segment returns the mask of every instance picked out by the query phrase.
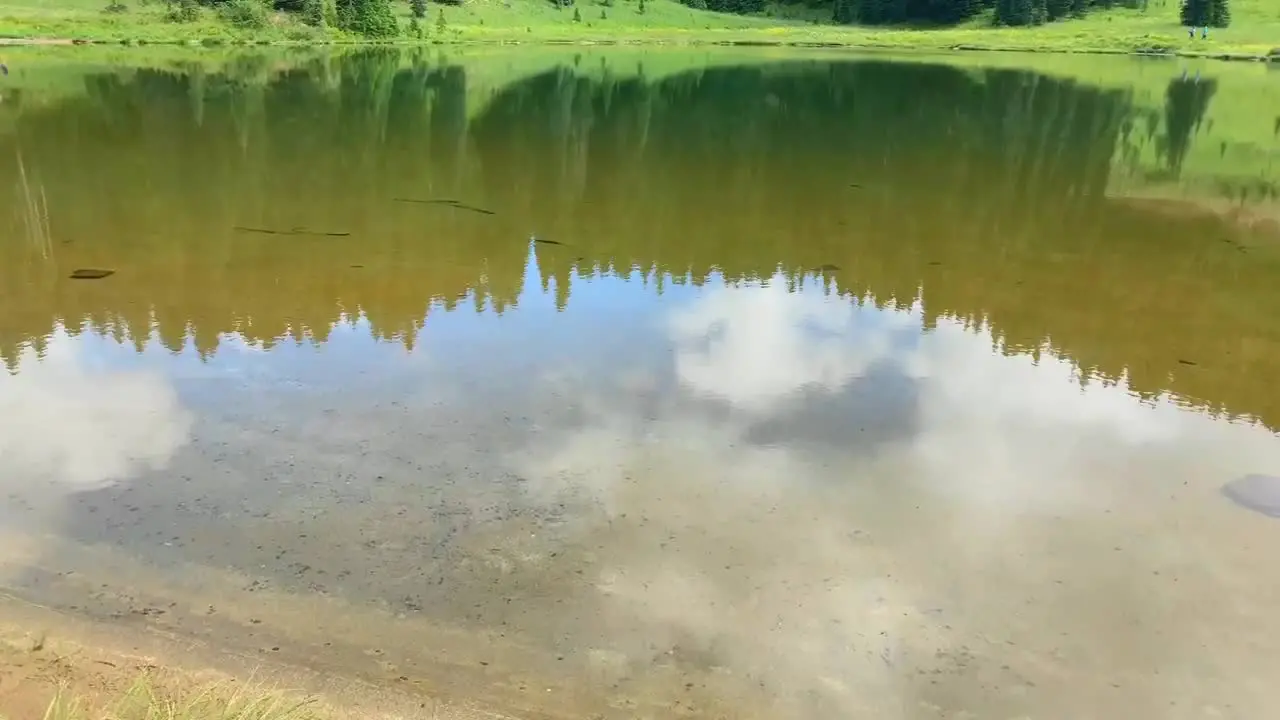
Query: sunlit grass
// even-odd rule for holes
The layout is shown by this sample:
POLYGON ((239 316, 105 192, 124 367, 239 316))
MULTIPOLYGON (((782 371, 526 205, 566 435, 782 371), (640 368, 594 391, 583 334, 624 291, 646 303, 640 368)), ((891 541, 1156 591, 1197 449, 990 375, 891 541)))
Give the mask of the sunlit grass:
POLYGON ((67 688, 60 689, 52 699, 42 720, 322 720, 326 717, 312 701, 294 699, 268 689, 255 687, 239 687, 234 683, 219 683, 184 692, 165 690, 144 676, 119 697, 97 706, 67 688))
POLYGON ((239 30, 223 22, 211 10, 200 8, 196 21, 179 23, 167 19, 168 5, 162 0, 119 0, 118 11, 108 12, 108 0, 0 0, 0 37, 23 38, 56 38, 145 43, 196 42, 220 43, 269 42, 313 42, 324 38, 322 34, 285 14, 277 14, 268 28, 239 30))
MULTIPOLYGON (((1239 55, 1262 57, 1275 50, 1280 58, 1280 0, 1233 0, 1233 26, 1211 32, 1209 38, 1188 38, 1178 19, 1176 0, 1152 0, 1142 9, 1117 8, 1035 28, 992 28, 989 16, 976 18, 960 27, 926 30, 833 26, 827 23, 829 10, 798 5, 775 6, 762 15, 748 17, 692 9, 674 0, 646 0, 642 9, 639 0, 578 0, 576 6, 565 8, 546 0, 468 0, 459 6, 430 3, 429 17, 420 23, 421 37, 410 31, 409 3, 394 3, 405 31, 402 42, 528 42, 705 44, 712 43, 808 44, 899 49, 992 49, 1032 51, 1107 52, 1156 51, 1208 56, 1239 55)), ((333 31, 320 32, 282 14, 268 28, 247 30, 229 27, 205 9, 194 23, 168 22, 162 0, 123 0, 124 12, 106 12, 107 0, 0 0, 0 36, 86 39, 134 42, 206 42, 211 43, 352 41, 333 31)))
MULTIPOLYGON (((619 42, 682 44, 713 43, 807 44, 895 49, 984 49, 1083 52, 1171 52, 1211 56, 1228 55, 1264 56, 1280 46, 1280 0, 1234 0, 1232 28, 1212 31, 1208 39, 1189 39, 1179 21, 1175 0, 1152 0, 1145 9, 1118 8, 1034 28, 993 28, 989 14, 952 28, 917 29, 835 26, 828 23, 827 10, 781 5, 762 16, 747 17, 694 10, 674 0, 645 0, 643 13, 638 0, 578 0, 576 6, 563 8, 544 0, 470 0, 459 7, 433 5, 431 15, 423 25, 426 38, 444 41, 500 41, 619 42), (436 26, 441 9, 447 22, 442 33, 436 26)), ((408 9, 401 10, 408 23, 408 9)))

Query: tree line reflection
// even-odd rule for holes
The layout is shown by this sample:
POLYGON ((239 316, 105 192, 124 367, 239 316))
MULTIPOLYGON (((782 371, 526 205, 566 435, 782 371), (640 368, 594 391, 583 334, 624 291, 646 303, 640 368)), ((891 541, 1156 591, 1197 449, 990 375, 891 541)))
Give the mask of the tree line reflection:
POLYGON ((1160 208, 1107 195, 1109 177, 1136 126, 1151 122, 1175 174, 1215 93, 1212 85, 1172 81, 1163 118, 1135 107, 1128 93, 1031 73, 877 61, 813 62, 697 69, 649 81, 643 74, 562 66, 488 91, 468 86, 468 66, 410 61, 392 49, 314 61, 269 73, 254 65, 229 73, 143 71, 91 75, 81 95, 22 113, 0 143, 0 170, 11 187, 37 188, 45 202, 49 226, 34 234, 17 192, 0 270, 0 355, 13 370, 20 347, 40 344, 54 326, 98 331, 141 346, 154 332, 168 348, 216 352, 220 335, 234 332, 268 347, 285 338, 324 342, 335 325, 363 316, 377 338, 412 344, 431 313, 466 307, 503 313, 519 302, 531 237, 539 237, 539 282, 567 306, 577 276, 643 273, 657 284, 766 278, 780 268, 790 283, 822 277, 844 296, 923 302, 927 318, 958 317, 991 324, 1010 353, 1052 347, 1095 376, 1127 379, 1139 393, 1178 392, 1230 413, 1280 421, 1280 406, 1255 386, 1280 339, 1275 296, 1267 289, 1275 261, 1256 247, 1253 235, 1210 213, 1160 208), (69 281, 75 267, 106 267, 117 273, 101 281, 69 281))

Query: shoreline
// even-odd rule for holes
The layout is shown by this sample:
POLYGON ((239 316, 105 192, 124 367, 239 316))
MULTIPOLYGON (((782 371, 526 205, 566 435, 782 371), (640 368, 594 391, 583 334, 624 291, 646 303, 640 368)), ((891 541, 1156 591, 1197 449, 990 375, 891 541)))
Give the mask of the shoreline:
MULTIPOLYGON (((283 706, 307 709, 297 720, 390 720, 427 711, 440 720, 524 720, 515 716, 406 691, 397 688, 260 657, 252 657, 190 637, 139 624, 101 620, 32 603, 0 590, 0 718, 42 717, 55 698, 77 703, 81 710, 95 710, 118 703, 143 682, 148 695, 160 699, 187 699, 220 696, 258 703, 280 702, 283 706)), ((296 718, 293 714, 282 713, 280 717, 296 718)))
POLYGON ((142 677, 171 697, 189 697, 213 686, 251 689, 255 697, 310 701, 305 715, 265 716, 281 720, 387 720, 426 715, 436 720, 563 720, 590 715, 579 702, 582 687, 562 667, 551 673, 530 673, 527 668, 548 667, 548 657, 503 634, 459 627, 330 594, 268 587, 259 578, 236 571, 189 564, 160 570, 115 549, 20 531, 0 533, 0 665, 0 720, 40 717, 61 683, 71 687, 67 695, 93 707, 118 700, 122 692, 142 677), (54 557, 60 570, 33 583, 14 579, 54 557))
MULTIPOLYGON (((599 37, 567 38, 550 35, 529 39, 505 36, 501 33, 485 33, 491 37, 469 36, 462 33, 450 39, 374 41, 350 39, 298 40, 205 37, 181 39, 77 38, 52 36, 0 37, 0 46, 14 47, 81 46, 139 46, 186 47, 197 49, 232 47, 335 48, 393 47, 398 48, 481 46, 582 47, 740 47, 846 50, 855 52, 948 53, 990 53, 1044 55, 1103 55, 1169 59, 1174 58, 1237 62, 1280 63, 1280 46, 1265 53, 1229 49, 1197 50, 1174 48, 1076 47, 1050 42, 1039 45, 1022 46, 1002 43, 980 44, 969 42, 929 42, 928 38, 902 43, 868 41, 855 38, 845 41, 829 39, 732 37, 716 38, 702 32, 690 37, 675 37, 670 33, 655 33, 647 37, 642 34, 621 34, 614 38, 599 37)), ((768 35, 768 29, 746 33, 768 35)), ((742 36, 743 31, 725 31, 742 36)), ((899 36, 905 31, 887 31, 899 36)), ((929 31, 907 31, 925 34, 929 31)))

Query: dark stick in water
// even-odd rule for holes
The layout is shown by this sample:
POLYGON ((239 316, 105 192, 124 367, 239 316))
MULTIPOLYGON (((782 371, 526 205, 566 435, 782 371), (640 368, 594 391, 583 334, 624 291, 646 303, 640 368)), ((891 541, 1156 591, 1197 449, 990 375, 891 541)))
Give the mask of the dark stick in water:
POLYGON ((234 226, 235 231, 265 234, 292 234, 291 232, 285 231, 279 231, 263 228, 259 228, 240 226, 234 226))
POLYGON ((70 279, 102 279, 114 274, 115 270, 89 268, 75 269, 69 276, 70 279))
POLYGON ((441 205, 488 215, 496 215, 494 211, 462 203, 460 201, 452 199, 424 199, 402 198, 392 198, 396 202, 441 205))
POLYGON ((461 202, 453 199, 424 199, 402 198, 393 198, 394 202, 422 204, 434 204, 457 205, 461 202))
POLYGON ((276 230, 265 228, 260 228, 240 226, 235 226, 234 229, 241 232, 281 235, 307 235, 316 236, 345 237, 350 236, 350 232, 336 232, 310 231, 300 228, 296 228, 286 231, 276 230))
POLYGON ((322 236, 335 237, 345 237, 350 236, 350 232, 311 231, 300 227, 292 230, 291 234, 300 235, 322 236))

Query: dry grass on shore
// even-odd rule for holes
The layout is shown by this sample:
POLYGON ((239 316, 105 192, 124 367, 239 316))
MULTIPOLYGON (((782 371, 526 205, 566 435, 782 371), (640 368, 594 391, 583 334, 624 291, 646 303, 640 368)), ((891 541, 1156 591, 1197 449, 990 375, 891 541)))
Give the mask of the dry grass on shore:
POLYGON ((307 699, 295 699, 267 688, 241 687, 231 683, 219 683, 185 691, 176 691, 159 686, 144 674, 122 696, 104 703, 88 700, 70 688, 64 687, 56 691, 45 712, 43 720, 324 720, 325 716, 315 702, 307 699))

